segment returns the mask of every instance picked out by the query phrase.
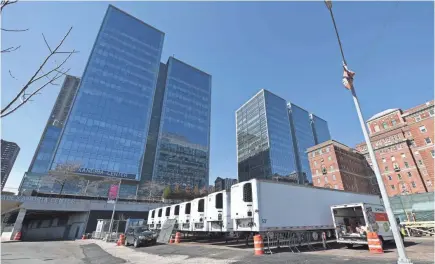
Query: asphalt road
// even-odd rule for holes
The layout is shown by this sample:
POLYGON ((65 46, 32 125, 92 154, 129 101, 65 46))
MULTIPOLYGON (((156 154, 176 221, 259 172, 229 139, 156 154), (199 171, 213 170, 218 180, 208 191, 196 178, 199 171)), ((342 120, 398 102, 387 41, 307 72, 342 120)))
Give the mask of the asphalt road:
MULTIPOLYGON (((363 264, 376 263, 396 263, 396 256, 394 247, 387 248, 383 255, 372 255, 364 248, 350 250, 341 248, 336 248, 311 252, 293 253, 284 250, 271 255, 254 256, 252 247, 237 246, 232 248, 231 243, 224 245, 217 243, 184 243, 177 245, 160 245, 137 248, 122 246, 118 247, 113 243, 108 243, 97 240, 79 240, 73 241, 31 242, 1 243, 1 263, 12 264, 35 264, 46 263, 75 264, 79 263, 90 264, 111 264, 134 263, 150 263, 154 264, 173 263, 191 263, 220 264, 233 263, 237 264, 258 263, 277 263, 308 264, 329 263, 333 264, 350 263, 359 263, 363 264)), ((433 263, 434 252, 433 247, 433 239, 428 238, 407 242, 407 250, 414 264, 420 264, 433 263)))
POLYGON ((115 257, 105 251, 95 244, 91 244, 81 245, 73 241, 52 241, 48 242, 19 242, 1 243, 1 264, 49 264, 51 263, 56 264, 119 264, 127 262, 123 259, 115 257))

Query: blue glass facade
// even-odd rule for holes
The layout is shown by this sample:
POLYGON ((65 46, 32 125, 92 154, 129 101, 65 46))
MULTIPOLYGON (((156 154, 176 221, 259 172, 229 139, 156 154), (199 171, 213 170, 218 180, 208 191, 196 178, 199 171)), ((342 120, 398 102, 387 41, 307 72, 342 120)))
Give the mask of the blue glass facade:
POLYGON ((270 145, 267 124, 265 96, 265 90, 262 90, 236 111, 237 152, 238 168, 238 178, 239 182, 248 180, 253 178, 264 179, 270 178, 272 173, 271 171, 270 150, 270 145))
POLYGON ((316 145, 312 129, 310 115, 307 111, 291 103, 288 103, 289 115, 290 121, 292 125, 293 135, 293 142, 295 150, 297 157, 297 161, 299 166, 300 180, 301 183, 312 183, 312 177, 308 157, 306 150, 310 147, 316 145))
MULTIPOLYGON (((139 180, 141 171, 151 113, 152 105, 160 63, 164 34, 112 6, 109 6, 84 72, 77 95, 52 163, 51 169, 55 170, 58 164, 72 163, 81 166, 75 173, 139 180)), ((135 192, 136 187, 131 187, 135 192)))
POLYGON ((326 121, 319 117, 313 114, 311 114, 311 123, 315 140, 316 144, 318 144, 322 143, 331 139, 331 138, 328 125, 326 121))
POLYGON ((297 182, 304 184, 312 182, 308 158, 306 153, 307 148, 311 147, 317 144, 312 130, 316 128, 319 138, 329 138, 329 131, 326 121, 319 119, 312 121, 309 113, 305 110, 293 104, 287 102, 282 98, 266 90, 262 90, 236 111, 237 148, 238 160, 238 178, 239 182, 248 180, 254 178, 263 178, 267 179, 274 178, 297 182), (319 123, 319 128, 315 127, 319 123))
POLYGON ((209 153, 210 131, 211 96, 211 76, 172 57, 170 57, 167 63, 167 74, 165 80, 165 87, 158 140, 153 171, 153 181, 161 183, 165 185, 173 186, 177 184, 181 186, 197 186, 199 187, 208 186, 209 176, 209 153))
POLYGON ((211 76, 172 57, 165 64, 160 62, 164 37, 164 33, 110 5, 106 13, 89 58, 81 80, 78 77, 74 92, 64 95, 62 91, 72 89, 62 89, 29 170, 23 179, 20 189, 35 190, 60 194, 78 194, 96 196, 107 196, 110 185, 121 180, 120 198, 139 198, 160 194, 154 191, 156 185, 172 185, 208 187, 209 174, 210 117, 211 105, 211 76), (66 165, 70 166, 70 170, 60 169, 66 165))
POLYGON ((271 172, 274 177, 289 177, 297 172, 295 160, 295 155, 293 149, 293 144, 290 123, 287 114, 287 109, 285 100, 265 90, 266 106, 266 112, 270 149, 271 172))

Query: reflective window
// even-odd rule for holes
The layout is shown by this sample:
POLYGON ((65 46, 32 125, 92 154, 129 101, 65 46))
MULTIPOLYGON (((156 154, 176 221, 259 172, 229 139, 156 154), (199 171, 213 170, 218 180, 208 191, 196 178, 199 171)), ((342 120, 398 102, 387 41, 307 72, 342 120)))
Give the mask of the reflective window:
POLYGON ((164 98, 162 107, 161 122, 154 167, 153 179, 166 185, 193 186, 198 186, 200 188, 208 185, 209 179, 209 157, 210 123, 211 99, 211 76, 188 65, 170 56, 167 66, 167 73, 164 98))

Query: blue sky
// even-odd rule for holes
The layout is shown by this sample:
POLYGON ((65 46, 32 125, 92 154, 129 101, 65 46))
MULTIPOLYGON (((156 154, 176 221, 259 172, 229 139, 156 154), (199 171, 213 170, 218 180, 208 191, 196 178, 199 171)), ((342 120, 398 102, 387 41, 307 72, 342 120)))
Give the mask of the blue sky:
MULTIPOLYGON (((210 181, 214 181, 217 176, 237 178, 235 126, 235 111, 261 88, 265 88, 327 120, 333 138, 352 147, 363 139, 350 93, 342 87, 341 80, 342 69, 340 56, 329 14, 323 2, 109 2, 118 7, 166 33, 162 58, 163 63, 172 55, 213 75, 210 181)), ((366 119, 376 113, 389 108, 408 108, 433 99, 434 75, 434 31, 433 2, 334 2, 334 10, 349 66, 357 73, 355 84, 366 119)), ((41 33, 45 34, 50 43, 56 43, 72 25, 73 30, 65 45, 65 50, 74 49, 79 50, 68 63, 72 75, 81 76, 107 6, 108 2, 20 2, 5 9, 2 18, 3 28, 30 28, 26 33, 1 33, 2 48, 18 44, 22 46, 17 52, 2 55, 2 106, 11 99, 22 83, 29 78, 47 52, 41 33), (18 81, 9 77, 9 68, 18 81)), ((12 115, 2 119, 2 139, 17 142, 22 148, 6 186, 17 188, 23 174, 27 170, 60 87, 49 87, 33 101, 12 115)))

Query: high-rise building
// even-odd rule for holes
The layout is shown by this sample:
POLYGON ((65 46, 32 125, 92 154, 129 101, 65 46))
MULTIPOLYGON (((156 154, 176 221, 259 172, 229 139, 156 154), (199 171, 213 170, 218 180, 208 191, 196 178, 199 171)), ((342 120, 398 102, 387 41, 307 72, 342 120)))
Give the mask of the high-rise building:
POLYGON ((210 75, 172 57, 170 57, 166 65, 166 76, 164 82, 165 86, 161 114, 152 180, 165 185, 175 186, 176 185, 202 188, 208 186, 209 178, 210 112, 211 114, 211 77, 210 75))
POLYGON ((268 91, 263 89, 236 111, 236 121, 238 165, 238 178, 240 182, 254 178, 270 179, 291 178, 290 180, 304 184, 312 182, 310 168, 306 149, 320 143, 319 140, 328 140, 330 136, 328 127, 326 122, 305 110, 268 91))
MULTIPOLYGON (((434 160, 435 156, 434 145, 434 100, 425 103, 404 111, 400 109, 389 109, 381 112, 370 118, 367 122, 369 129, 370 139, 372 143, 381 174, 389 196, 430 192, 434 192, 434 160)), ((371 163, 365 142, 357 145, 356 149, 365 156, 370 164, 371 163)))
POLYGON ((3 190, 5 184, 8 178, 13 166, 16 159, 20 150, 19 146, 16 143, 12 142, 6 141, 2 139, 1 142, 1 190, 3 190))
MULTIPOLYGON (((106 196, 110 184, 121 180, 120 197, 135 197, 152 194, 141 187, 152 181, 166 183, 186 183, 192 186, 208 184, 208 173, 211 91, 211 76, 171 57, 166 64, 160 63, 164 37, 164 33, 110 5, 107 11, 96 39, 66 120, 56 127, 60 128, 54 149, 47 166, 40 166, 39 175, 34 174, 36 165, 32 165, 25 178, 32 179, 31 184, 22 184, 21 189, 35 189, 43 191, 106 196), (70 175, 68 182, 58 177, 66 174, 70 175), (55 177, 54 181, 47 180, 55 177)), ((36 157, 41 153, 38 147, 36 157)))
POLYGON ((66 120, 76 94, 80 79, 77 77, 66 75, 62 86, 58 95, 54 106, 50 115, 30 165, 28 171, 30 173, 47 173, 55 148, 66 120))
POLYGON ((334 140, 329 140, 322 143, 309 148, 308 148, 307 152, 310 163, 313 180, 313 185, 317 187, 338 189, 348 191, 361 193, 376 194, 380 194, 375 175, 364 156, 353 149, 341 143, 334 140))
POLYGON ((225 178, 217 177, 215 181, 214 190, 215 191, 220 191, 224 190, 229 191, 231 190, 231 186, 237 183, 237 179, 227 178, 225 178))

